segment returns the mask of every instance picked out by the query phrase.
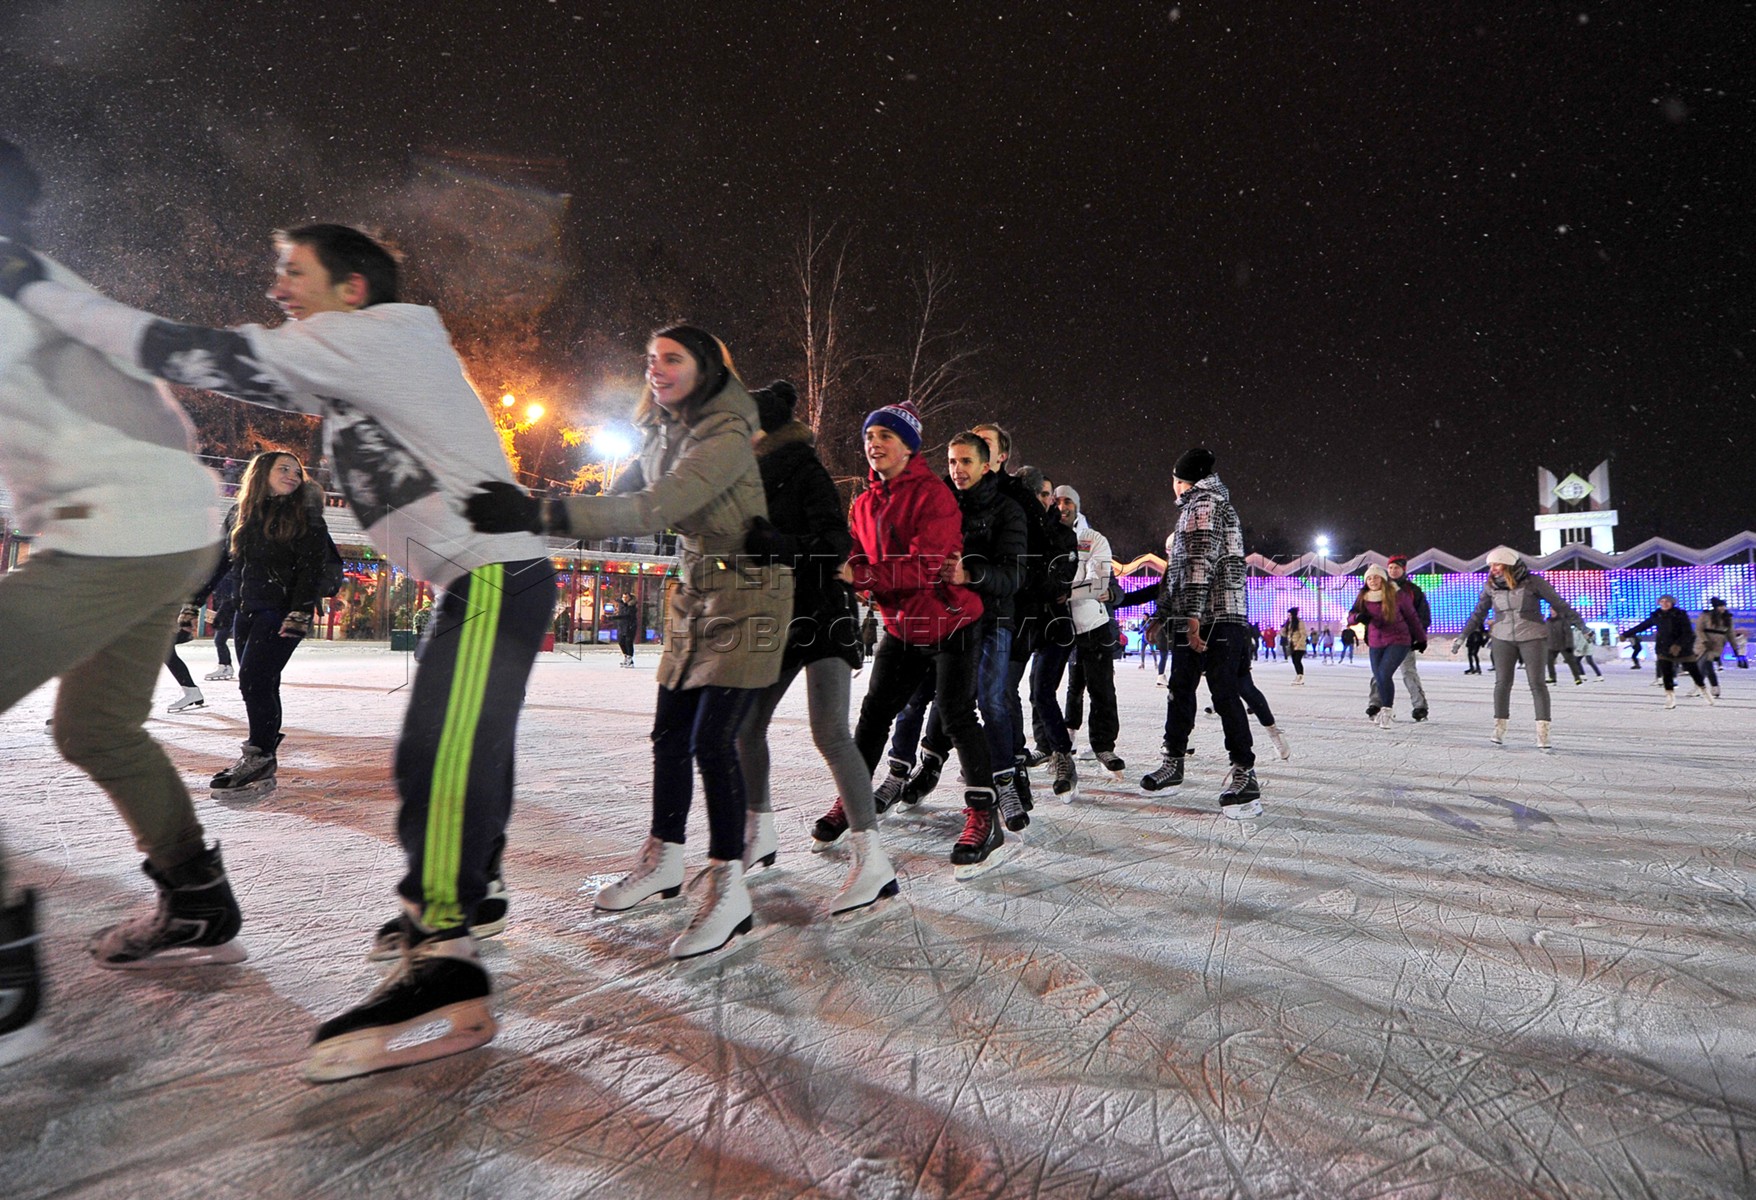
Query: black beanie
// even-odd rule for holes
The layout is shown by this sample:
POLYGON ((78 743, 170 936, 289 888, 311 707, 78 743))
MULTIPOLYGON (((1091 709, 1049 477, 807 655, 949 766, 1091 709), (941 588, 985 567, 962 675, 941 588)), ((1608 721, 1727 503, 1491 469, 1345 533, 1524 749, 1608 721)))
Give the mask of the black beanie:
POLYGON ((1208 449, 1194 448, 1185 452, 1177 461, 1172 471, 1175 478, 1191 483, 1199 482, 1207 477, 1214 471, 1215 457, 1208 449))
POLYGON ((781 379, 751 393, 758 410, 760 427, 764 433, 772 433, 792 420, 797 397, 796 389, 789 381, 781 379))

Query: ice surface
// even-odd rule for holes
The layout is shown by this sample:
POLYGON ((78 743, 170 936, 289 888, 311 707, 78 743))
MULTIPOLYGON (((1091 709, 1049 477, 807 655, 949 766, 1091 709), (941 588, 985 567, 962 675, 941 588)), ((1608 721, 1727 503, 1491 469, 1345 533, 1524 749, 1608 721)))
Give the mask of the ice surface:
MULTIPOLYGON (((311 645, 290 662, 279 792, 252 805, 197 800, 246 908, 247 964, 146 977, 98 971, 82 951, 83 934, 148 898, 128 836, 98 790, 52 753, 46 689, 0 720, 0 790, 12 881, 43 892, 52 1048, 0 1073, 0 1194, 12 1197, 478 1196, 491 1197, 1719 1197, 1751 1194, 1756 1108, 1752 720, 1756 677, 1733 669, 1717 709, 1690 698, 1668 713, 1648 674, 1606 666, 1606 682, 1555 690, 1554 754, 1539 752, 1521 679, 1506 747, 1489 744, 1491 681, 1427 663, 1433 720, 1380 732, 1364 719, 1365 665, 1311 664, 1302 690, 1282 662, 1255 669, 1294 747, 1291 762, 1261 755, 1265 818, 1237 824, 1215 814, 1224 761, 1217 720, 1201 717, 1187 786, 1149 798, 1084 764, 1080 803, 1042 802, 1015 858, 975 882, 955 884, 945 856, 961 825, 949 781, 917 811, 887 817, 883 837, 903 877, 902 902, 884 918, 844 925, 823 917, 846 860, 807 853, 809 825, 832 798, 795 689, 773 730, 781 866, 752 882, 760 940, 721 963, 678 972, 664 957, 688 901, 603 917, 582 884, 615 876, 645 835, 653 656, 620 671, 613 653, 542 657, 524 717, 509 865, 513 923, 486 951, 503 1032, 490 1048, 385 1076, 315 1088, 295 1075, 313 1024, 363 996, 379 972, 362 958, 400 871, 389 766, 408 658, 371 647, 311 645)), ((165 677, 151 724, 193 784, 233 759, 244 728, 235 684, 205 684, 209 708, 165 718, 175 686, 165 677)), ((1117 670, 1129 780, 1154 765, 1166 693, 1130 660, 1117 670)), ((706 838, 698 801, 690 853, 698 866, 706 838)))

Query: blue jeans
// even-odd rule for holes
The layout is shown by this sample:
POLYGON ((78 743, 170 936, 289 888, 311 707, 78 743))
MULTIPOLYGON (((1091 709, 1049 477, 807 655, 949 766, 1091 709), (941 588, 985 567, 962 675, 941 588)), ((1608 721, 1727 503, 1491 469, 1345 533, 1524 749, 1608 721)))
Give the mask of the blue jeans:
POLYGON ((1395 696, 1395 675, 1410 652, 1410 646, 1406 644, 1392 644, 1384 646, 1369 648, 1369 659, 1373 675, 1374 683, 1381 706, 1386 709, 1393 708, 1395 696))

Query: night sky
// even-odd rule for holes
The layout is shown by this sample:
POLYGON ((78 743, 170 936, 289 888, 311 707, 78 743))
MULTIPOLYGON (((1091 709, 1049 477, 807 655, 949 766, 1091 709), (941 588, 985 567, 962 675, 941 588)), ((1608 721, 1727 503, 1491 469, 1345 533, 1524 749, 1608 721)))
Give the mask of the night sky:
POLYGON ((1168 466, 1190 444, 1212 447, 1258 552, 1300 553, 1323 531, 1342 549, 1483 551, 1502 540, 1533 553, 1537 467, 1584 474, 1609 457, 1623 547, 1655 534, 1702 546, 1756 526, 1752 457, 1751 6, 1295 3, 1068 5, 1013 3, 696 4, 552 3, 364 5, 134 0, 11 0, 0 19, 0 129, 32 151, 51 180, 38 240, 115 295, 177 317, 221 323, 268 319, 266 233, 313 217, 377 224, 404 245, 422 297, 509 314, 506 336, 586 422, 620 411, 645 331, 683 315, 721 334, 752 384, 799 371, 789 260, 809 215, 851 239, 843 331, 867 364, 826 427, 826 458, 851 471, 860 411, 895 398, 912 312, 908 273, 930 259, 952 270, 945 311, 976 371, 928 441, 992 416, 1016 431, 1023 459, 1076 486, 1123 558, 1160 546, 1172 519, 1168 466), (435 161, 494 185, 507 213, 564 211, 553 246, 509 247, 507 230, 462 228, 431 181, 435 161))

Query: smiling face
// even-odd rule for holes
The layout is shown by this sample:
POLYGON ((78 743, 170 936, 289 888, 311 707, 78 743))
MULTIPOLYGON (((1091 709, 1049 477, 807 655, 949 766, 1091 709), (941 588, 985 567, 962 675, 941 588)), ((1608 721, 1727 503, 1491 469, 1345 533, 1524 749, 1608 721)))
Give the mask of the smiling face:
POLYGON ((290 320, 303 320, 320 312, 337 311, 352 311, 364 305, 367 288, 363 275, 354 274, 339 282, 333 279, 311 246, 303 243, 290 243, 282 247, 278 258, 274 283, 267 295, 290 320))
POLYGON ((976 486, 989 470, 989 464, 983 460, 977 448, 968 444, 954 442, 948 446, 948 473, 955 488, 960 492, 976 486))
POLYGON ((1071 498, 1063 496, 1054 498, 1054 503, 1059 513, 1063 524, 1070 527, 1076 523, 1079 511, 1078 507, 1071 498))
POLYGON ((888 480, 893 478, 904 470, 912 454, 908 447, 898 435, 886 426, 875 424, 866 427, 864 437, 865 457, 871 469, 883 479, 888 480))
POLYGON ((700 366, 692 354, 680 343, 669 338, 654 338, 647 348, 646 365, 646 379, 655 401, 669 411, 680 405, 692 394, 700 380, 700 366))
POLYGON ((268 487, 271 494, 278 497, 289 495, 298 490, 304 482, 304 473, 298 460, 292 456, 283 454, 277 457, 269 469, 268 480, 268 487))

